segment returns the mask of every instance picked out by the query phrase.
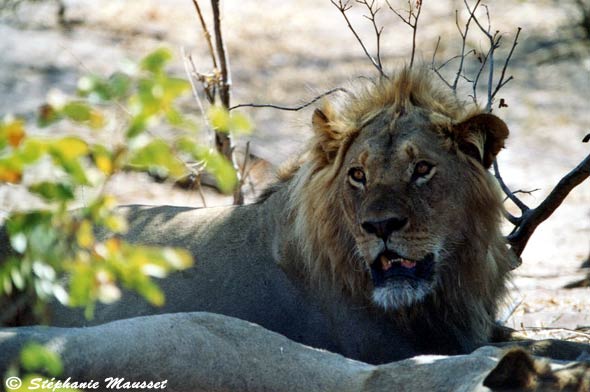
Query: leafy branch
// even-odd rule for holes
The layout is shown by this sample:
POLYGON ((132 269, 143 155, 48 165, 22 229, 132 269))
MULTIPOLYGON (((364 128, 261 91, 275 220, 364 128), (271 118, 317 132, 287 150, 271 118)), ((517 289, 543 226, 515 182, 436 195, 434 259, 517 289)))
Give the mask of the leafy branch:
MULTIPOLYGON (((225 190, 233 191, 237 179, 231 164, 215 151, 196 143, 193 137, 196 125, 176 107, 176 101, 190 90, 189 82, 167 74, 165 66, 172 56, 168 50, 159 49, 146 56, 139 64, 140 73, 132 75, 118 72, 107 78, 91 75, 80 78, 78 97, 71 99, 66 96, 52 99, 38 111, 38 126, 45 127, 64 122, 99 132, 111 121, 103 114, 110 109, 122 109, 127 115, 119 128, 125 129, 123 143, 89 143, 75 136, 47 139, 28 134, 24 120, 7 117, 0 121, 0 183, 10 183, 25 189, 42 207, 22 212, 9 210, 3 233, 12 249, 0 250, 6 258, 0 265, 0 306, 7 311, 2 314, 1 322, 8 322, 32 305, 37 317, 43 319, 42 303, 52 296, 67 305, 85 307, 87 316, 91 317, 96 302, 112 302, 120 296, 120 286, 136 291, 154 305, 163 305, 164 296, 151 278, 164 276, 171 271, 187 268, 193 261, 185 250, 131 245, 119 238, 127 229, 126 220, 114 208, 116 204, 114 198, 106 193, 106 184, 115 174, 128 169, 157 173, 176 178, 187 173, 186 159, 193 159, 204 164, 225 190), (158 138, 151 132, 151 128, 162 123, 176 129, 179 136, 171 141, 158 138), (99 191, 86 200, 82 208, 71 210, 78 201, 80 193, 86 186, 99 191), (30 174, 40 163, 52 171, 52 178, 39 180, 30 174), (96 231, 106 233, 105 239, 96 238, 96 231), (62 275, 69 276, 66 281, 61 280, 62 275)), ((227 130, 247 126, 238 119, 226 117, 210 115, 215 123, 227 130)))

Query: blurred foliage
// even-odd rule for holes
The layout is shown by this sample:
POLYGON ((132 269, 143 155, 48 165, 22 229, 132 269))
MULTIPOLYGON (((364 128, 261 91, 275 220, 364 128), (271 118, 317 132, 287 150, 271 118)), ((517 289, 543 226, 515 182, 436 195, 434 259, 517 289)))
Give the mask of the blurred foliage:
POLYGON ((10 378, 17 377, 23 382, 18 388, 8 388, 9 383, 6 384, 8 389, 12 391, 29 391, 35 389, 49 389, 54 391, 67 392, 75 392, 80 390, 63 386, 64 382, 56 378, 62 374, 64 369, 63 364, 59 356, 44 346, 37 343, 27 343, 20 352, 20 358, 13 363, 7 371, 4 378, 6 380, 10 378), (22 369, 24 374, 20 374, 22 369))
MULTIPOLYGON (((115 200, 104 192, 104 185, 113 175, 125 169, 155 172, 165 177, 178 178, 188 173, 186 161, 197 160, 217 179, 220 189, 230 194, 238 182, 232 164, 214 150, 195 142, 196 123, 178 109, 177 100, 190 92, 189 82, 167 74, 165 67, 172 56, 167 49, 159 49, 149 54, 129 72, 118 72, 107 78, 91 75, 79 80, 77 98, 69 99, 62 94, 53 94, 39 111, 37 126, 44 127, 64 121, 99 133, 112 119, 106 114, 109 107, 123 108, 128 118, 121 127, 125 130, 123 142, 113 146, 88 142, 77 136, 44 138, 28 134, 23 120, 8 117, 0 121, 0 182, 19 184, 44 203, 44 208, 10 214, 4 224, 13 250, 12 256, 0 263, 0 304, 8 304, 15 293, 24 294, 35 303, 37 316, 43 318, 42 304, 53 297, 70 306, 83 307, 90 318, 97 302, 108 303, 118 300, 121 287, 136 291, 154 305, 163 305, 163 294, 151 278, 160 278, 175 270, 187 269, 192 263, 191 256, 182 249, 159 248, 128 244, 119 238, 127 229, 127 222, 115 209, 115 200), (102 190, 81 208, 71 210, 83 186, 102 190), (51 180, 26 181, 28 171, 33 171, 40 166, 52 168, 51 180), (165 125, 180 132, 171 142, 153 135, 150 129, 165 125)), ((224 130, 243 132, 251 129, 247 118, 214 108, 209 116, 225 121, 224 130)))

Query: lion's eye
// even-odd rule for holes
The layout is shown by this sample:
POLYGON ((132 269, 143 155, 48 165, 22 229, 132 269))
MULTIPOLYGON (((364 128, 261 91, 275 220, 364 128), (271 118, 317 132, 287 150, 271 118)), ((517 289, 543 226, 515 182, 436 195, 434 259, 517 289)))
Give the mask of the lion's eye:
POLYGON ((419 161, 415 166, 414 168, 413 177, 415 181, 422 180, 426 180, 431 177, 432 174, 434 174, 435 165, 426 161, 419 161))
POLYGON ((425 161, 421 161, 416 164, 414 172, 417 176, 426 176, 431 170, 433 166, 433 165, 425 161))
POLYGON ((362 168, 356 167, 355 168, 351 168, 348 173, 350 179, 353 181, 364 185, 366 182, 366 177, 364 172, 362 168))

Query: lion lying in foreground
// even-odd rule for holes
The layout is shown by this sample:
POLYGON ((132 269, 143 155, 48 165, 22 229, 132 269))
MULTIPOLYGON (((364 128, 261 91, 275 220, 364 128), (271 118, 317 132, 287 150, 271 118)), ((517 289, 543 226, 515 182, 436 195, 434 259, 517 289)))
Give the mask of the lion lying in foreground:
POLYGON ((166 295, 166 306, 157 309, 130 292, 113 305, 99 307, 92 322, 85 321, 80 312, 57 306, 53 308, 54 326, 79 326, 150 314, 199 311, 217 313, 253 322, 301 343, 374 364, 388 362, 423 354, 465 354, 490 341, 497 309, 505 294, 511 258, 499 229, 503 202, 487 169, 504 144, 509 129, 498 117, 465 107, 450 92, 437 87, 426 72, 405 70, 392 79, 379 82, 353 94, 337 110, 328 105, 313 114, 314 136, 305 155, 282 171, 276 184, 267 190, 257 203, 245 206, 198 209, 171 207, 127 207, 130 226, 127 240, 140 243, 184 247, 191 251, 197 263, 192 269, 177 273, 159 282, 166 295))
POLYGON ((507 352, 494 347, 484 347, 468 355, 446 356, 420 356, 389 364, 374 366, 347 359, 339 355, 307 347, 250 323, 224 316, 207 313, 182 313, 151 316, 121 320, 89 328, 66 328, 28 327, 0 330, 0 374, 4 374, 12 358, 17 358, 23 343, 31 340, 44 344, 63 359, 65 372, 57 379, 63 382, 69 378, 69 383, 93 380, 98 386, 88 390, 111 391, 116 389, 107 385, 113 378, 121 380, 120 384, 143 381, 164 384, 166 391, 208 392, 219 391, 257 391, 290 392, 300 391, 377 392, 406 391, 424 392, 429 391, 461 392, 508 391, 574 391, 581 392, 590 390, 590 369, 587 363, 572 364, 535 359, 520 349, 512 349, 507 352))

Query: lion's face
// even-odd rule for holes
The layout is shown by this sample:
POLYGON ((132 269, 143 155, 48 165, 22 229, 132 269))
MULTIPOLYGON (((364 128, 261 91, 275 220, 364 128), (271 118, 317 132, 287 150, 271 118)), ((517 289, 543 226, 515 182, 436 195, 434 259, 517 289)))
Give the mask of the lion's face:
MULTIPOLYGON (((509 130, 501 119, 491 114, 482 113, 475 108, 468 110, 450 92, 436 88, 426 73, 406 70, 392 80, 383 80, 350 97, 346 105, 336 110, 329 104, 315 111, 312 120, 314 135, 309 152, 302 164, 295 169, 290 186, 295 233, 307 273, 317 282, 332 281, 356 295, 372 298, 377 305, 388 310, 410 306, 428 298, 457 303, 466 295, 478 300, 492 298, 499 293, 509 264, 504 241, 499 228, 502 214, 502 200, 488 170, 503 145, 509 130)), ((491 299, 484 312, 493 311, 494 303, 491 299)))
MULTIPOLYGON (((492 208, 498 209, 497 196, 488 186, 485 162, 491 162, 507 135, 507 128, 497 117, 487 114, 476 115, 458 124, 421 108, 413 108, 409 111, 384 110, 363 123, 339 143, 340 167, 334 184, 338 189, 342 223, 348 228, 355 245, 354 252, 358 255, 373 283, 371 297, 376 304, 389 310, 411 305, 422 300, 450 280, 443 275, 453 274, 453 268, 460 269, 462 273, 473 267, 454 265, 452 260, 456 252, 476 234, 470 232, 469 220, 478 218, 472 214, 474 209, 487 209, 486 202, 492 208), (438 121, 433 122, 432 116, 438 116, 438 121), (496 133, 502 135, 494 141, 496 133)), ((322 128, 329 133, 330 119, 319 110, 315 120, 316 128, 322 128)))
POLYGON ((456 191, 462 187, 460 173, 465 170, 457 156, 449 151, 449 143, 431 127, 427 114, 420 110, 402 116, 385 113, 373 119, 364 126, 347 152, 344 160, 341 178, 343 208, 359 253, 370 271, 374 287, 373 300, 381 306, 388 309, 411 304, 424 298, 433 288, 436 283, 437 264, 444 258, 443 249, 448 250, 453 244, 464 240, 462 231, 457 229, 466 218, 458 206, 465 205, 464 194, 456 191))

